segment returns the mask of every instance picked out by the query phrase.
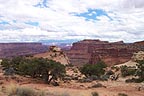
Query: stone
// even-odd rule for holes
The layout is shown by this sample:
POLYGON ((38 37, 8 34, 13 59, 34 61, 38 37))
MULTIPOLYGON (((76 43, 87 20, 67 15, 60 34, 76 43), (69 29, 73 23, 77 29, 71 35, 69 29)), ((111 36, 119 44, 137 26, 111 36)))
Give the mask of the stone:
POLYGON ((79 67, 79 66, 83 66, 85 64, 95 64, 101 60, 105 62, 108 66, 112 66, 118 64, 120 64, 126 62, 130 60, 134 52, 138 52, 138 51, 142 50, 142 49, 144 45, 142 46, 137 45, 133 43, 124 43, 123 41, 113 42, 104 41, 96 40, 87 39, 73 43, 72 47, 71 48, 67 53, 68 58, 70 59, 70 63, 79 67))
POLYGON ((134 53, 132 57, 132 60, 136 61, 139 60, 144 60, 144 51, 141 51, 134 53))
POLYGON ((45 52, 48 50, 47 47, 47 46, 41 44, 43 43, 0 43, 0 58, 10 58, 16 56, 26 56, 35 54, 45 52))
POLYGON ((59 62, 64 65, 69 65, 70 64, 69 59, 65 53, 62 49, 56 46, 50 46, 48 51, 47 52, 39 53, 40 54, 35 54, 34 57, 38 58, 42 58, 40 57, 45 58, 56 61, 57 62, 59 62))

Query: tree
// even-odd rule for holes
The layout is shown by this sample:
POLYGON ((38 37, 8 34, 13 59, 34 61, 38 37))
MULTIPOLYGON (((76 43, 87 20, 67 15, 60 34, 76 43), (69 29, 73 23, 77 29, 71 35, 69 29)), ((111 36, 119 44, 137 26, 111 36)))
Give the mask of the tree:
POLYGON ((65 68, 66 67, 58 62, 52 61, 54 60, 49 60, 49 64, 50 66, 48 71, 47 69, 47 73, 49 73, 48 76, 48 77, 52 76, 50 77, 52 78, 48 78, 48 83, 52 82, 50 81, 53 80, 53 79, 56 80, 59 78, 62 79, 60 78, 64 77, 65 73, 66 73, 65 68))
POLYGON ((94 75, 99 77, 105 73, 104 67, 105 68, 106 68, 106 64, 103 62, 101 61, 96 64, 87 64, 80 68, 81 73, 85 75, 87 77, 94 75))
POLYGON ((65 66, 58 62, 51 60, 50 60, 43 58, 32 58, 20 57, 17 57, 13 58, 9 60, 4 59, 2 62, 2 66, 6 69, 10 67, 10 66, 15 70, 17 74, 22 75, 28 75, 32 77, 33 78, 43 78, 43 81, 44 79, 46 83, 50 83, 53 80, 57 80, 59 78, 61 79, 64 75, 66 73, 65 68, 65 66))

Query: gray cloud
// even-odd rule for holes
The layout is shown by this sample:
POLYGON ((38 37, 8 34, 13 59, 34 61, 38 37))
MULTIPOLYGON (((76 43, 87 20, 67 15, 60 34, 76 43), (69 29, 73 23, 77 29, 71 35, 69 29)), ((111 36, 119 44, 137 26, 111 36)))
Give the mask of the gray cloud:
POLYGON ((144 8, 144 0, 123 0, 124 2, 123 3, 125 8, 144 8))
POLYGON ((0 25, 0 28, 4 29, 0 31, 0 41, 2 42, 3 40, 8 41, 33 41, 46 40, 50 40, 61 39, 59 40, 76 39, 94 38, 96 39, 98 38, 104 40, 110 40, 112 41, 123 40, 127 42, 131 42, 139 40, 143 40, 144 36, 144 10, 143 12, 144 6, 144 1, 142 0, 109 0, 105 1, 99 0, 92 0, 91 2, 87 0, 51 0, 47 3, 45 4, 49 7, 44 7, 42 8, 33 6, 44 0, 7 0, 7 2, 2 0, 0 0, 0 20, 7 21, 9 22, 9 25, 0 25), (105 11, 112 19, 113 20, 111 20, 105 16, 98 16, 99 21, 96 20, 86 21, 84 17, 80 17, 70 14, 74 12, 78 14, 86 12, 89 10, 87 9, 101 9, 105 11), (25 22, 29 22, 27 21, 38 22, 39 24, 38 26, 34 26, 26 24, 25 23, 25 22), (13 20, 17 20, 14 23, 13 20))

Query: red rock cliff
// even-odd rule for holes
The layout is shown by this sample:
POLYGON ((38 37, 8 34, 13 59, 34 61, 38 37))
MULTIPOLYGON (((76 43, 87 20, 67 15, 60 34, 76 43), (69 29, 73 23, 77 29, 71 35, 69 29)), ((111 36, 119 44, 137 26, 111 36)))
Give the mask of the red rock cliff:
POLYGON ((40 43, 0 43, 0 58, 4 58, 16 56, 31 55, 38 53, 44 52, 47 51, 47 47, 43 45, 40 43))
POLYGON ((70 51, 68 52, 67 53, 68 57, 70 58, 70 62, 74 65, 80 66, 87 63, 94 64, 95 64, 99 61, 102 60, 109 66, 117 64, 123 63, 131 59, 133 53, 139 51, 137 50, 141 50, 141 46, 139 49, 139 46, 135 46, 134 44, 127 44, 122 41, 116 42, 111 42, 111 43, 107 41, 93 40, 85 40, 81 41, 78 42, 74 43, 73 44, 73 45, 70 51))

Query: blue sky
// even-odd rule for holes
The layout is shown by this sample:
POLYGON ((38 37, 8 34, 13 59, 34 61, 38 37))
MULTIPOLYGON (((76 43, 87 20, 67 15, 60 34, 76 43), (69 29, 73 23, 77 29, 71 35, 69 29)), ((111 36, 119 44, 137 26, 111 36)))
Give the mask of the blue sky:
POLYGON ((87 12, 79 13, 81 14, 74 13, 74 15, 80 17, 84 17, 86 19, 84 20, 90 21, 88 20, 93 20, 97 21, 100 20, 96 18, 100 16, 105 16, 109 18, 111 20, 113 19, 109 16, 108 15, 104 10, 100 9, 88 9, 88 11, 87 12))
POLYGON ((132 42, 144 40, 144 4, 144 0, 90 0, 92 1, 86 0, 10 0, 4 1, 6 0, 0 0, 0 37, 0 42, 25 42, 54 41, 58 41, 62 42, 70 40, 71 42, 84 39, 98 39, 110 41, 120 41, 122 40, 126 42, 132 42))
POLYGON ((24 23, 27 24, 34 26, 39 26, 39 22, 33 22, 35 21, 31 22, 33 21, 29 21, 24 23))

